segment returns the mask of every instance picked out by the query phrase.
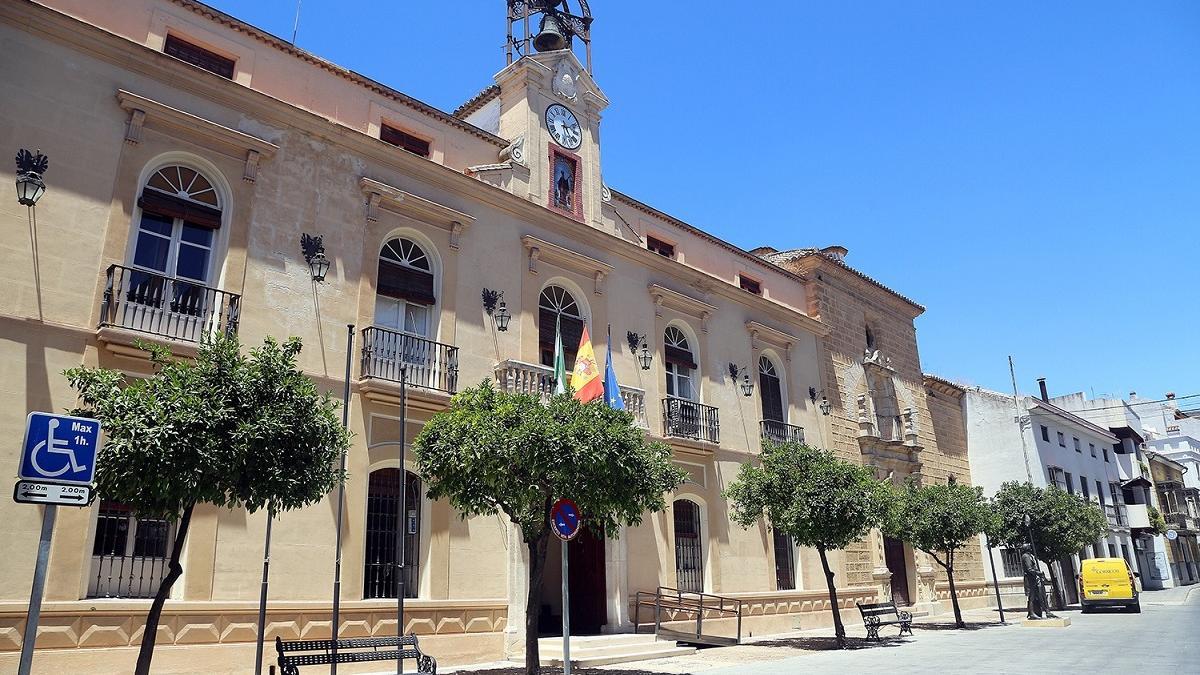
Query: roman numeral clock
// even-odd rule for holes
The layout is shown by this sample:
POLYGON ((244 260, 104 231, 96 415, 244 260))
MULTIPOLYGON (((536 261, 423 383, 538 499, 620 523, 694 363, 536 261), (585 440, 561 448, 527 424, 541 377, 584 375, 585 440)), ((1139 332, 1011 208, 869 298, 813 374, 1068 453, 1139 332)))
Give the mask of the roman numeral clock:
MULTIPOLYGON (((583 217, 578 186, 579 162, 577 155, 570 152, 562 152, 552 148, 551 153, 551 163, 552 180, 550 188, 550 205, 554 208, 565 212, 576 217, 583 217)), ((568 151, 576 151, 582 146, 582 129, 577 117, 570 109, 558 102, 548 106, 545 112, 545 123, 550 136, 557 145, 568 151)))

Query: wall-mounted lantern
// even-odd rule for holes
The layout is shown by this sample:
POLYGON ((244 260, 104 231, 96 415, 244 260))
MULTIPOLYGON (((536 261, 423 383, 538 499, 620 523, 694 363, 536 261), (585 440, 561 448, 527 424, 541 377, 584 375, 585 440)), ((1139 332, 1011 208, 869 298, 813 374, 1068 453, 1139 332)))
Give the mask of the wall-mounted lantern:
POLYGON ((15 184, 19 204, 29 207, 34 207, 46 190, 42 176, 48 168, 48 157, 42 154, 39 148, 34 155, 25 149, 20 149, 16 157, 17 172, 15 184))
POLYGON ((502 332, 507 331, 511 316, 503 299, 503 291, 497 291, 484 288, 482 292, 482 296, 483 308, 488 315, 493 317, 497 331, 502 332))
POLYGON ((742 380, 740 386, 743 396, 750 397, 753 395, 753 382, 750 377, 748 368, 741 368, 732 362, 727 365, 731 377, 736 383, 740 374, 742 380))
POLYGON ((306 234, 302 234, 301 245, 304 257, 309 266, 312 280, 319 283, 324 281, 330 265, 325 253, 322 236, 313 236, 306 234))
POLYGON ((820 397, 821 401, 819 405, 819 408, 823 416, 830 416, 832 409, 832 405, 828 400, 823 392, 818 392, 815 388, 810 386, 808 392, 809 390, 810 401, 816 403, 818 396, 820 397))
POLYGON ((649 370, 651 366, 652 358, 645 335, 637 333, 633 331, 627 331, 627 340, 631 353, 634 354, 642 370, 649 370))

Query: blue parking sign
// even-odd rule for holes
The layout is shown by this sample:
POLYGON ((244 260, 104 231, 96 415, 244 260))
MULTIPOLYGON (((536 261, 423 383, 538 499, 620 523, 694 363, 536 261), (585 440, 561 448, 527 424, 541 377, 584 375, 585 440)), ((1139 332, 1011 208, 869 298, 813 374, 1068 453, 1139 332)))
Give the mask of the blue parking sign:
POLYGON ((84 485, 93 483, 95 472, 96 456, 100 438, 100 421, 93 419, 37 412, 31 412, 28 417, 20 465, 19 479, 84 485))

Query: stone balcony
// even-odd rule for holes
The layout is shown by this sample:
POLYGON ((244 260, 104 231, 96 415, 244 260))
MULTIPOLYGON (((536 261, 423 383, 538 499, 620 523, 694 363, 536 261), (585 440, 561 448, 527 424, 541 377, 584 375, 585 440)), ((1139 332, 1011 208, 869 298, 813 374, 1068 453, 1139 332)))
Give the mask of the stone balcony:
MULTIPOLYGON (((552 395, 554 387, 553 371, 550 367, 509 359, 496 364, 494 373, 499 387, 507 392, 528 394, 546 398, 552 395)), ((620 386, 621 395, 626 411, 633 415, 635 425, 643 429, 648 429, 645 401, 645 391, 635 387, 620 386)))

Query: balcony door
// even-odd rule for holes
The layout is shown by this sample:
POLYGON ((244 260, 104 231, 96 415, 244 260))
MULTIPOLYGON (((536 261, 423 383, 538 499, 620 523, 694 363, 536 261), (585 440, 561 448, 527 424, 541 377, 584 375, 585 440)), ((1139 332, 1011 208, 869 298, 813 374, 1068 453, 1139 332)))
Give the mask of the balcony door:
POLYGON ((386 242, 380 250, 374 324, 376 330, 372 331, 370 372, 399 382, 402 365, 407 366, 407 382, 416 386, 435 388, 438 381, 438 352, 428 338, 434 332, 435 278, 429 254, 415 241, 401 236, 386 242))
POLYGON ((198 171, 184 166, 172 165, 157 170, 146 183, 137 201, 139 209, 135 237, 128 268, 118 277, 110 280, 118 296, 120 311, 114 323, 123 327, 189 340, 198 340, 213 319, 219 300, 212 286, 217 230, 221 227, 222 210, 218 195, 211 181, 198 171))
POLYGON ((555 285, 549 285, 540 293, 538 319, 539 353, 540 363, 545 366, 554 367, 556 331, 560 331, 564 355, 565 367, 568 377, 572 371, 584 327, 584 320, 581 309, 573 295, 565 288, 555 285))

